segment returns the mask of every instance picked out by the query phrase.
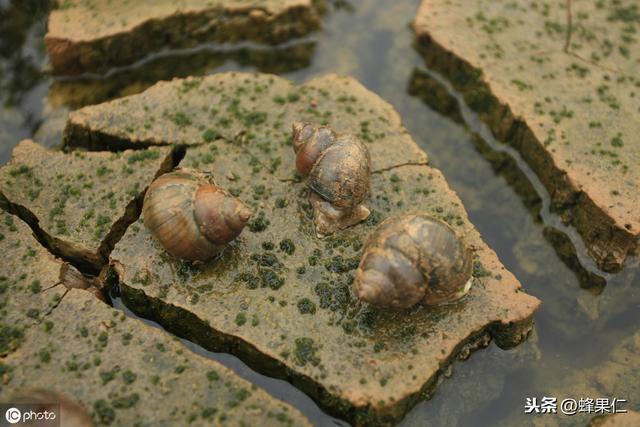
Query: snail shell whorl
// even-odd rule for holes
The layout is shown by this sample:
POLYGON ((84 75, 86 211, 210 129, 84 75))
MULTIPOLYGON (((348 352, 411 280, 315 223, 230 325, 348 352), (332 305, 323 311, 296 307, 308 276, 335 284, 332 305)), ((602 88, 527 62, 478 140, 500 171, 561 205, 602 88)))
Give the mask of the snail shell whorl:
POLYGON ((361 204, 367 196, 370 188, 371 161, 368 149, 359 139, 351 135, 337 133, 327 126, 316 126, 312 124, 293 123, 293 146, 296 153, 296 169, 304 177, 306 186, 331 206, 314 201, 314 208, 324 211, 316 213, 316 222, 318 234, 323 235, 330 234, 336 230, 353 225, 363 220, 369 215, 369 210, 361 204))
POLYGON ((179 169, 173 172, 162 175, 151 184, 145 196, 143 207, 144 224, 170 254, 177 258, 193 261, 206 261, 219 253, 225 245, 239 235, 252 213, 236 198, 217 186, 209 176, 189 169, 179 169))
POLYGON ((410 214, 390 218, 381 223, 367 240, 353 286, 358 298, 376 307, 399 309, 408 308, 420 302, 427 305, 432 305, 454 301, 465 295, 471 285, 473 254, 447 224, 426 215, 414 215, 410 214))

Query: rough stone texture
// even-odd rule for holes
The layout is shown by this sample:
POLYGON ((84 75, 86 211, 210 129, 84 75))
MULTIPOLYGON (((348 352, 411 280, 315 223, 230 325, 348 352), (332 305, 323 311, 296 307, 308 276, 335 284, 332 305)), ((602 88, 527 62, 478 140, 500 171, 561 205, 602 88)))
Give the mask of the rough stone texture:
POLYGON ((330 124, 337 130, 349 128, 363 140, 376 146, 372 154, 373 169, 381 169, 404 163, 425 164, 427 155, 414 144, 408 144, 400 151, 386 143, 386 139, 400 138, 410 140, 406 130, 400 126, 400 119, 390 105, 380 102, 370 102, 371 94, 365 88, 346 79, 327 78, 317 79, 299 87, 284 79, 264 74, 222 73, 211 76, 160 82, 141 94, 83 108, 70 113, 65 131, 64 142, 66 146, 93 149, 119 149, 173 144, 198 145, 219 138, 244 142, 255 166, 261 164, 281 177, 291 177, 295 171, 283 160, 293 157, 291 145, 291 126, 294 121, 309 121, 330 124))
POLYGON ((47 313, 58 304, 63 295, 64 287, 58 286, 48 289, 47 288, 59 282, 62 262, 56 259, 37 242, 28 226, 18 218, 0 209, 0 252, 3 258, 0 270, 0 326, 0 357, 5 357, 21 347, 25 339, 25 334, 28 329, 39 324, 47 313))
POLYGON ((639 112, 640 81, 637 77, 640 46, 633 35, 640 27, 640 10, 634 1, 560 1, 552 3, 475 0, 423 0, 414 23, 419 49, 424 55, 428 65, 450 79, 467 101, 490 126, 495 134, 517 148, 550 192, 554 205, 581 234, 592 256, 605 271, 619 271, 628 255, 637 250, 640 233, 640 218, 636 209, 640 202, 640 161, 639 122, 633 119, 639 112))
POLYGON ((17 217, 0 210, 0 251, 3 255, 0 276, 0 402, 11 401, 16 394, 30 395, 29 390, 42 389, 57 393, 81 404, 92 416, 97 425, 185 425, 192 419, 191 425, 227 424, 232 425, 309 425, 299 412, 259 390, 220 364, 191 353, 173 337, 139 321, 127 318, 123 313, 108 306, 86 291, 66 288, 69 283, 61 283, 61 270, 67 267, 66 263, 54 257, 38 243, 28 226, 17 217))
POLYGON ((320 15, 324 8, 324 0, 161 0, 150 3, 124 0, 115 0, 107 2, 86 0, 65 0, 58 9, 50 14, 45 42, 54 73, 61 74, 76 74, 88 71, 102 71, 111 67, 126 65, 155 51, 168 47, 185 47, 208 41, 227 42, 250 40, 271 43, 277 43, 308 33, 320 27, 320 15))
POLYGON ((9 163, 0 169, 0 207, 18 215, 32 227, 40 240, 55 254, 85 269, 97 271, 103 266, 114 244, 122 235, 129 224, 136 220, 144 191, 156 174, 165 172, 173 167, 175 151, 170 147, 115 153, 76 152, 69 154, 48 150, 30 140, 24 140, 14 149, 12 158, 9 163))
MULTIPOLYGON (((542 203, 542 199, 524 172, 511 155, 504 152, 495 150, 478 134, 474 133, 470 139, 476 149, 491 166, 494 172, 502 177, 516 193, 533 216, 538 222, 542 203)), ((459 124, 465 124, 457 101, 444 85, 427 72, 414 68, 408 89, 410 94, 419 98, 432 109, 444 115, 459 124)), ((573 241, 563 232, 553 227, 546 225, 543 231, 544 237, 553 247, 557 255, 568 268, 574 272, 582 288, 589 289, 594 293, 601 293, 606 284, 606 280, 601 276, 585 268, 580 261, 573 241)), ((521 265, 528 265, 534 270, 541 271, 536 264, 532 265, 529 250, 516 252, 523 255, 521 265)))
MULTIPOLYGON (((275 399, 218 363, 193 354, 175 339, 162 331, 132 319, 94 298, 87 292, 71 289, 53 312, 25 332, 23 345, 0 362, 3 374, 0 398, 5 402, 16 392, 28 394, 28 390, 43 389, 57 393, 80 404, 92 417, 96 425, 148 425, 161 426, 184 425, 277 425, 290 426, 309 425, 307 421, 297 410, 275 399)), ((12 294, 20 290, 9 289, 12 294)))
POLYGON ((502 347, 514 346, 528 335, 539 300, 522 293, 518 282, 501 264, 469 222, 459 199, 448 187, 440 172, 426 165, 426 157, 403 128, 395 110, 352 79, 326 75, 299 87, 274 76, 232 73, 158 84, 139 95, 80 110, 70 116, 66 143, 73 145, 123 147, 173 143, 190 144, 181 165, 214 171, 218 183, 239 197, 254 210, 254 217, 239 239, 217 260, 196 268, 170 258, 138 220, 115 247, 111 258, 125 304, 143 316, 154 319, 173 332, 213 350, 233 352, 258 371, 286 379, 314 398, 322 407, 356 424, 388 424, 398 421, 415 403, 433 392, 442 372, 457 357, 466 358, 472 350, 488 345, 492 337, 502 347), (365 237, 375 224, 389 215, 410 211, 430 213, 450 223, 476 251, 474 286, 466 298, 447 307, 419 308, 401 314, 376 311, 354 299, 349 289, 365 237), (325 240, 316 239, 304 185, 295 178, 290 126, 297 119, 329 123, 338 131, 359 134, 371 151, 373 166, 372 191, 367 204, 374 210, 368 221, 325 240), (122 129, 130 123, 140 123, 130 133, 122 129))

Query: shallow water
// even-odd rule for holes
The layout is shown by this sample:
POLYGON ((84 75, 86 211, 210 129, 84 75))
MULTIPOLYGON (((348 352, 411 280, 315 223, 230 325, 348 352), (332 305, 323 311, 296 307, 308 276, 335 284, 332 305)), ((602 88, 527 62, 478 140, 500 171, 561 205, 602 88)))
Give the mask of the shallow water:
MULTIPOLYGON (((430 157, 430 162, 441 170, 464 203, 470 218, 507 268, 515 274, 527 291, 544 301, 536 317, 536 333, 527 342, 507 352, 493 346, 473 354, 469 360, 454 365, 452 376, 444 380, 431 400, 421 403, 407 416, 401 425, 467 426, 522 425, 551 421, 553 416, 532 417, 523 414, 524 398, 536 396, 628 398, 627 409, 639 408, 638 396, 615 395, 616 390, 600 386, 598 396, 575 396, 575 376, 586 370, 594 371, 615 357, 611 350, 618 343, 640 332, 640 276, 637 260, 631 260, 624 271, 616 275, 597 272, 572 229, 564 227, 548 209, 548 195, 520 157, 491 136, 475 114, 460 104, 457 95, 449 88, 445 77, 429 72, 412 46, 413 36, 409 26, 420 0, 368 0, 334 3, 325 18, 325 28, 320 32, 277 48, 246 44, 222 47, 209 45, 190 50, 163 52, 130 67, 112 71, 104 76, 85 76, 73 79, 54 79, 42 71, 47 65, 42 42, 47 9, 32 2, 0 0, 0 164, 7 162, 12 148, 22 138, 31 137, 48 146, 57 145, 68 109, 138 92, 161 79, 233 70, 274 72, 299 83, 326 72, 352 75, 397 108, 409 132, 430 157), (550 242, 554 230, 560 230, 575 244, 583 269, 568 268, 550 242), (428 96, 435 88, 445 96, 428 96), (427 90, 427 96, 419 96, 420 89, 427 90)), ((310 399, 285 382, 254 373, 234 356, 212 354, 192 344, 185 344, 197 353, 216 358, 280 398, 296 404, 316 425, 336 425, 337 421, 323 414, 310 399)), ((640 382, 638 377, 619 380, 631 384, 640 382)))

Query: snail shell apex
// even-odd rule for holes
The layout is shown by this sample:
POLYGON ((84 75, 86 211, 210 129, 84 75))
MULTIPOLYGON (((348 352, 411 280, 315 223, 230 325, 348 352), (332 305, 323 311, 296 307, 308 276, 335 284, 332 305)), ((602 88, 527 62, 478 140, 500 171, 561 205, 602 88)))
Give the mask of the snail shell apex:
POLYGON ((162 175, 151 184, 144 198, 143 209, 144 224, 164 248, 174 257, 191 261, 205 261, 220 253, 226 244, 239 235, 251 215, 251 211, 239 200, 223 189, 217 186, 210 175, 188 169, 178 169, 173 172, 162 175))
POLYGON ((305 184, 312 192, 311 202, 314 208, 317 235, 323 236, 355 224, 367 218, 370 212, 362 203, 368 195, 370 186, 371 161, 368 149, 359 139, 352 135, 337 133, 327 126, 317 126, 307 123, 293 123, 293 145, 296 156, 296 169, 305 180, 305 184))
POLYGON ((433 305, 455 301, 467 293, 472 282, 473 253, 465 245, 448 225, 427 215, 408 214, 389 218, 382 222, 372 233, 365 244, 361 261, 353 285, 354 292, 358 298, 380 308, 402 309, 411 307, 418 303, 433 305))

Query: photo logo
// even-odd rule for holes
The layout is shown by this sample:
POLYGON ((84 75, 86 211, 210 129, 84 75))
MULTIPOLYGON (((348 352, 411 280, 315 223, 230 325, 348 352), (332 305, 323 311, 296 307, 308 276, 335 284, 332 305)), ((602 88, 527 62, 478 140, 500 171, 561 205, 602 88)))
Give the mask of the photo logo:
POLYGON ((6 420, 11 424, 15 424, 21 421, 21 412, 18 408, 13 407, 6 410, 5 415, 6 420))

